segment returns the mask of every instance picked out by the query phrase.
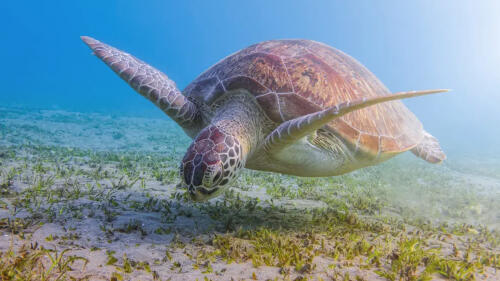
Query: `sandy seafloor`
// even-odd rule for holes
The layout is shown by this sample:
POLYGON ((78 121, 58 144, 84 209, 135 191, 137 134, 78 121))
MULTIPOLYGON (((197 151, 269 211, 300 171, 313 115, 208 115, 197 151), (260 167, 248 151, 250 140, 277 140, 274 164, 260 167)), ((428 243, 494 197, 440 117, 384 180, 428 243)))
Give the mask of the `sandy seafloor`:
MULTIPOLYGON (((84 257, 63 268, 55 268, 48 275, 48 280, 65 279, 84 280, 391 280, 391 271, 395 280, 417 280, 428 269, 428 279, 462 280, 500 280, 500 155, 483 155, 458 150, 448 151, 448 160, 440 165, 428 164, 409 153, 405 153, 381 165, 356 171, 344 176, 321 179, 308 179, 247 170, 224 196, 205 203, 188 202, 176 185, 179 181, 177 167, 190 140, 176 124, 167 119, 150 119, 48 110, 0 108, 0 249, 4 266, 16 256, 51 248, 67 257, 84 257), (430 265, 431 258, 441 261, 430 265), (30 249, 23 252, 22 245, 30 249)), ((46 256, 33 265, 33 273, 50 269, 50 258, 46 256)))

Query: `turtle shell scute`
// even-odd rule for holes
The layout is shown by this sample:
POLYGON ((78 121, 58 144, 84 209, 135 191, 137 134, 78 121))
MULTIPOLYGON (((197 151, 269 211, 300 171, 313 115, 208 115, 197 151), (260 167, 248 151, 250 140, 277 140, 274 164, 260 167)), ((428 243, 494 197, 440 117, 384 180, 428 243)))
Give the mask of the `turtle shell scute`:
MULTIPOLYGON (((255 96, 257 103, 269 119, 278 125, 283 122, 346 102, 350 102, 364 98, 371 98, 390 94, 389 90, 367 69, 360 63, 345 53, 321 43, 308 40, 272 40, 253 45, 227 57, 216 64, 203 73, 183 90, 185 95, 200 102, 209 104, 218 98, 239 88, 247 90, 255 96)), ((422 123, 404 105, 401 101, 391 101, 354 111, 331 122, 323 128, 349 142, 359 150, 375 156, 385 153, 401 152, 412 148, 423 139, 422 123)))

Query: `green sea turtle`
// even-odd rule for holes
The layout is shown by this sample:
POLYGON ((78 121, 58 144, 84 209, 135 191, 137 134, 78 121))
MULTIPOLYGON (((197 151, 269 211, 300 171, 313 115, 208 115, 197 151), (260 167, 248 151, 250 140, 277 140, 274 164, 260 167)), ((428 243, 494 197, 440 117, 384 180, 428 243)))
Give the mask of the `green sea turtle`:
POLYGON ((88 37, 81 38, 91 48, 96 56, 102 60, 135 90, 155 104, 183 128, 187 135, 194 139, 180 165, 180 174, 183 185, 187 188, 193 200, 200 201, 214 197, 232 182, 243 167, 256 170, 269 171, 307 177, 317 177, 338 175, 379 163, 407 150, 431 163, 440 162, 446 158, 437 140, 424 130, 419 120, 404 105, 399 99, 447 91, 443 90, 411 91, 393 94, 368 70, 356 60, 340 51, 318 42, 307 40, 273 40, 256 44, 224 58, 199 76, 181 92, 165 74, 131 55, 88 37))

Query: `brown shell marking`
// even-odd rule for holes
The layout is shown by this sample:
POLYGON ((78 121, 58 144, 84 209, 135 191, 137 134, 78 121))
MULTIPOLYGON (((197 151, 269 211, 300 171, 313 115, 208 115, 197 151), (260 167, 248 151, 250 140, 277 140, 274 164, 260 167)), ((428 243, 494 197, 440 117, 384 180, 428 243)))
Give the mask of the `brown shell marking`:
MULTIPOLYGON (((356 60, 342 52, 321 43, 307 40, 274 40, 260 43, 242 50, 224 59, 206 71, 184 90, 184 94, 202 102, 209 104, 218 97, 233 89, 244 88, 256 96, 257 100, 270 119, 278 123, 345 102, 366 98, 390 94, 387 88, 368 70, 356 60)), ((399 101, 392 101, 365 108, 348 114, 330 123, 327 128, 354 144, 356 148, 374 155, 382 153, 394 153, 410 149, 423 139, 422 123, 399 101)))

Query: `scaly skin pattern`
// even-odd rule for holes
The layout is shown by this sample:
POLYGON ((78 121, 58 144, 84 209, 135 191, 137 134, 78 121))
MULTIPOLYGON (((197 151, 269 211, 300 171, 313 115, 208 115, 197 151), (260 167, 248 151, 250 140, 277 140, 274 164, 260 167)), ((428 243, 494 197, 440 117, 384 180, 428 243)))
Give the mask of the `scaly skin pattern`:
POLYGON ((324 110, 302 116, 282 123, 268 136, 265 144, 264 144, 266 151, 274 151, 289 143, 295 142, 299 139, 304 137, 323 127, 332 121, 337 119, 345 115, 362 109, 367 107, 386 102, 391 101, 447 91, 448 90, 429 90, 425 91, 414 91, 391 94, 369 98, 364 98, 339 104, 324 110))
POLYGON ((148 99, 161 109, 171 118, 184 128, 188 134, 193 134, 189 130, 197 125, 199 117, 199 113, 195 105, 191 102, 177 89, 176 84, 160 71, 129 54, 89 37, 82 36, 82 40, 93 50, 94 54, 104 62, 136 91, 148 99))
POLYGON ((422 141, 424 134, 421 123, 402 103, 393 99, 418 95, 424 92, 405 93, 388 98, 389 92, 378 79, 354 59, 339 51, 320 43, 306 40, 284 40, 268 41, 251 46, 224 59, 202 74, 181 93, 173 81, 161 72, 129 54, 88 37, 81 37, 95 54, 134 89, 156 105, 181 126, 190 137, 195 138, 180 165, 180 172, 183 183, 194 200, 201 201, 215 196, 234 179, 242 167, 302 176, 325 176, 334 175, 373 164, 401 152, 416 147, 412 152, 430 162, 437 162, 445 158, 436 139, 429 135, 422 141))
POLYGON ((243 167, 244 163, 243 159, 242 148, 238 139, 225 132, 216 126, 211 125, 202 130, 188 149, 182 161, 180 169, 181 178, 188 189, 192 198, 197 201, 206 199, 217 195, 219 190, 234 180, 239 170, 243 167))

